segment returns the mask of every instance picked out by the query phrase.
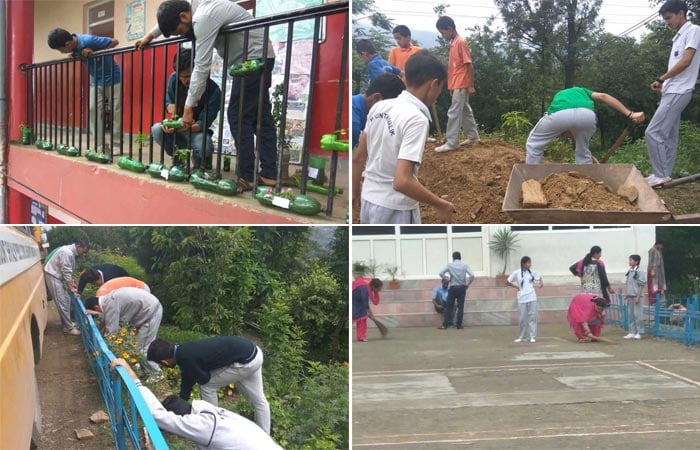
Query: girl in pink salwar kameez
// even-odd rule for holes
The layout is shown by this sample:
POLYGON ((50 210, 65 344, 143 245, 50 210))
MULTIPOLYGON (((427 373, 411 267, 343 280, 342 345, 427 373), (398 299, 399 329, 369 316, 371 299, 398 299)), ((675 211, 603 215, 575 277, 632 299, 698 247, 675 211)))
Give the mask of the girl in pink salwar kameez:
POLYGON ((591 340, 591 336, 597 337, 601 334, 604 323, 604 316, 603 312, 607 304, 605 299, 594 294, 582 293, 573 297, 568 310, 567 318, 579 342, 587 342, 591 340))

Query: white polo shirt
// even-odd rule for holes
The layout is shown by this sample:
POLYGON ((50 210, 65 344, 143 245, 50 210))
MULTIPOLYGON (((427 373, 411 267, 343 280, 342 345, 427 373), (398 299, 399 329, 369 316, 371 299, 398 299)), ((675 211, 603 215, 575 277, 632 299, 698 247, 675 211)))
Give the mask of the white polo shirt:
POLYGON ((367 136, 367 160, 361 197, 365 200, 377 205, 394 210, 410 210, 418 208, 419 202, 393 189, 393 182, 398 159, 402 159, 417 163, 413 177, 417 176, 418 166, 421 162, 426 140, 429 132, 430 113, 426 105, 406 90, 396 98, 382 101, 375 104, 369 112, 365 129, 367 136))
POLYGON ((507 280, 508 282, 516 284, 520 286, 520 288, 517 293, 517 299, 518 303, 527 303, 537 300, 534 284, 534 282, 540 280, 540 276, 535 272, 530 270, 530 271, 523 272, 519 269, 510 274, 507 280))
POLYGON ((665 81, 662 86, 662 93, 681 94, 693 91, 697 80, 700 67, 700 26, 695 25, 688 21, 680 28, 674 37, 672 48, 668 63, 668 71, 682 59, 684 51, 689 48, 694 48, 696 52, 689 66, 679 74, 665 81))

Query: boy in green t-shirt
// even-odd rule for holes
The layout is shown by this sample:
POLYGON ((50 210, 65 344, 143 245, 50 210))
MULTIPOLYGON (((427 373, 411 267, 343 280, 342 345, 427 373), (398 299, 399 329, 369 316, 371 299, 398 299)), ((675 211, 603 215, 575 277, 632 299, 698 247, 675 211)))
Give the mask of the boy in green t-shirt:
POLYGON ((594 102, 602 102, 624 114, 635 123, 644 122, 644 112, 632 112, 617 99, 608 94, 595 92, 581 87, 572 87, 558 92, 554 97, 550 106, 545 114, 531 131, 526 144, 526 164, 537 164, 541 163, 546 145, 562 133, 568 132, 572 134, 576 144, 575 153, 575 160, 577 164, 592 164, 592 157, 589 147, 589 142, 596 129, 596 118, 594 110, 594 102))

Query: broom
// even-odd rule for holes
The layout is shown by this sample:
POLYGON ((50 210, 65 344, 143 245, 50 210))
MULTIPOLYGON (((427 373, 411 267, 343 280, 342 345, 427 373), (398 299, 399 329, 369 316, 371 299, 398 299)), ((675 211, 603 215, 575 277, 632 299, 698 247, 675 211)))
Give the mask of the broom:
POLYGON ((389 332, 387 327, 381 322, 372 315, 368 317, 375 323, 381 334, 382 337, 386 337, 388 333, 389 332))
POLYGON ((589 338, 594 341, 603 342, 610 344, 617 344, 619 343, 615 341, 610 339, 599 336, 590 335, 589 338))

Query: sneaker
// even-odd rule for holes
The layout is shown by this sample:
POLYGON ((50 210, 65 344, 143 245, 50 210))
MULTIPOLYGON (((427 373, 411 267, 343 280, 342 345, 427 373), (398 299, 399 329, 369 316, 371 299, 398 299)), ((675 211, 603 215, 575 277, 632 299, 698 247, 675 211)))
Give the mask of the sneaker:
POLYGON ((76 327, 73 327, 69 329, 63 329, 63 332, 67 334, 74 335, 79 335, 81 334, 80 330, 76 327))
POLYGON ((456 150, 459 148, 454 147, 450 147, 446 144, 443 145, 435 148, 434 151, 439 153, 443 152, 447 152, 456 150))
POLYGON ((530 343, 535 343, 536 341, 536 339, 535 338, 531 338, 530 341, 530 343))
POLYGON ((633 338, 638 340, 641 339, 641 335, 640 334, 636 334, 632 336, 634 337, 633 338))
POLYGON ((480 139, 477 139, 473 140, 468 138, 463 141, 460 142, 460 146, 469 146, 474 145, 480 143, 480 139))
POLYGON ((631 333, 629 333, 622 338, 624 339, 631 339, 635 337, 635 334, 631 333))
POLYGON ((663 184, 672 180, 672 178, 670 177, 659 177, 654 175, 646 180, 648 184, 652 187, 654 187, 663 184))
POLYGON ((513 341, 515 343, 519 343, 523 342, 524 339, 522 338, 518 338, 513 341))
POLYGON ((645 177, 646 182, 647 181, 651 180, 655 178, 657 178, 656 175, 652 173, 652 174, 648 175, 650 176, 645 177))

